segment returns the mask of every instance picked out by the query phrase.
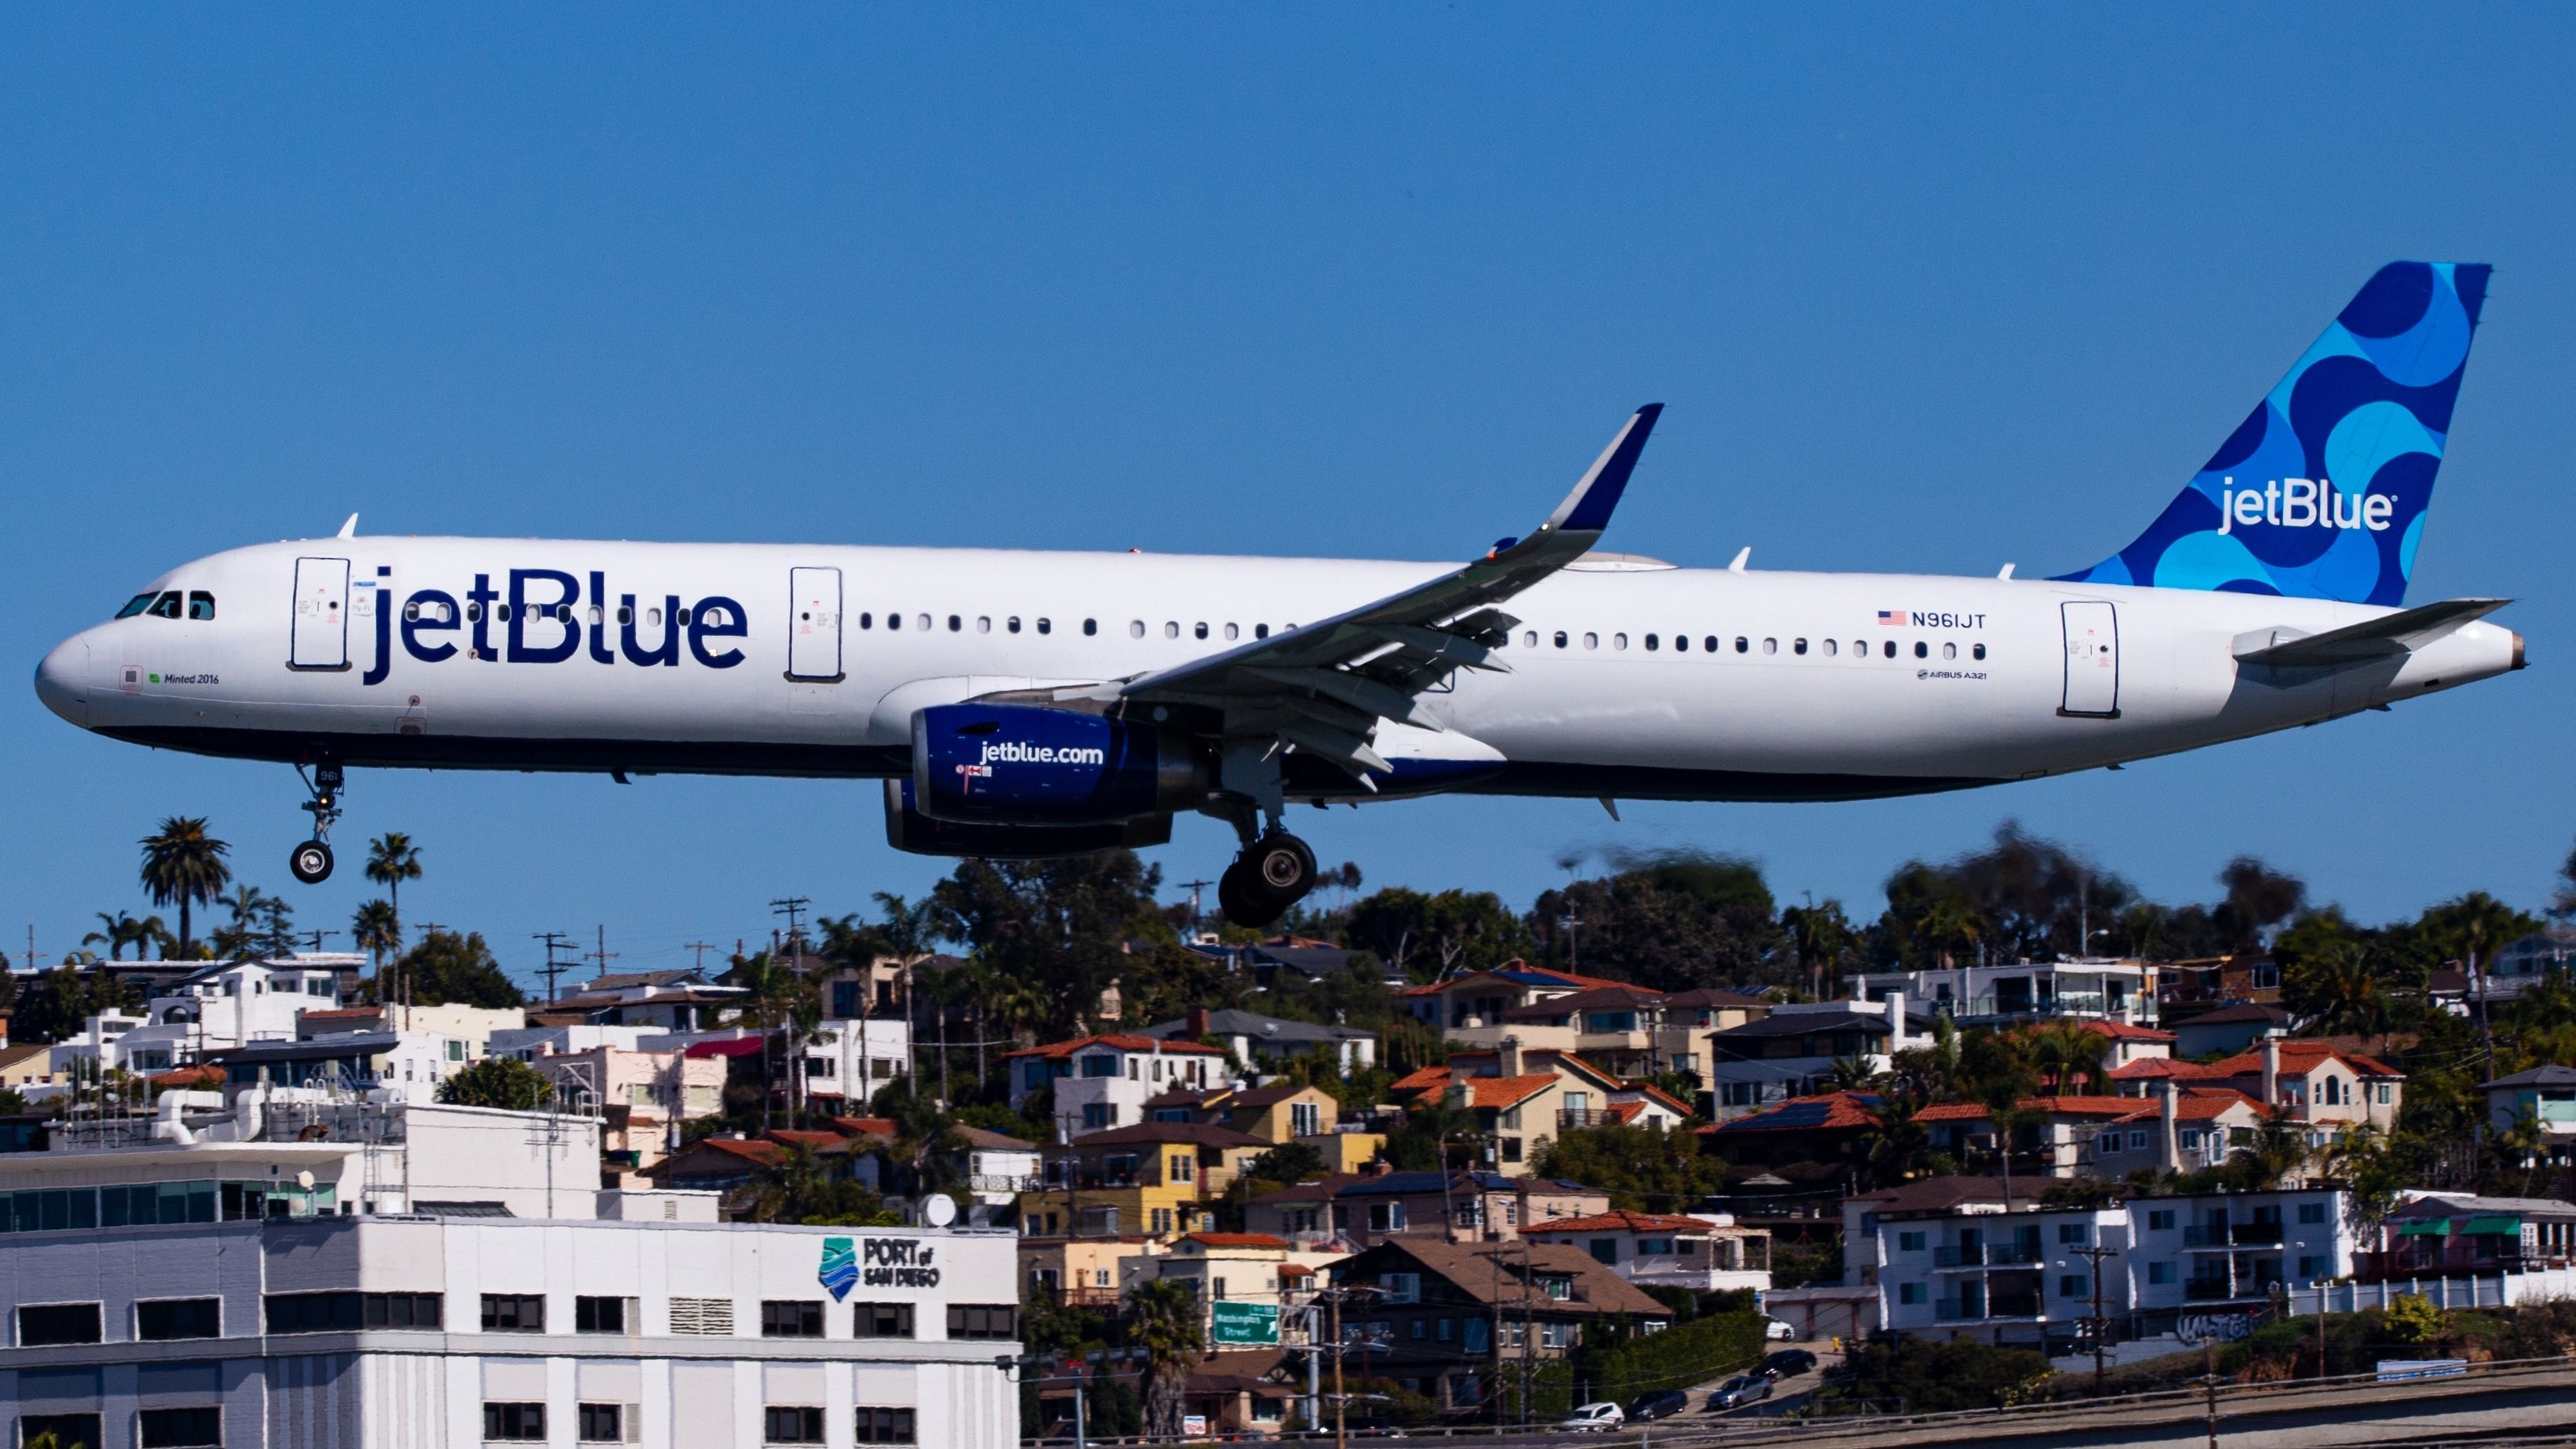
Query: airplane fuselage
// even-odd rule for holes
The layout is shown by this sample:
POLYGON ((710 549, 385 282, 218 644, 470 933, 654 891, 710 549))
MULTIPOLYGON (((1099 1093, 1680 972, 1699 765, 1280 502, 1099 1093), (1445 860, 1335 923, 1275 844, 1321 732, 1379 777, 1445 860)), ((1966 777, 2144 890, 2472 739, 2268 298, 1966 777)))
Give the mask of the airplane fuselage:
MULTIPOLYGON (((37 675, 47 705, 82 727, 123 740, 214 755, 361 766, 892 777, 910 770, 913 711, 1001 691, 1088 685, 1162 669, 1404 590, 1455 566, 1375 561, 870 547, 357 537, 244 547, 189 563, 154 581, 143 611, 89 628, 52 651, 37 675)), ((2257 630, 2319 634, 2394 611, 2332 601, 2040 580, 1685 569, 1597 554, 1514 597, 1505 672, 1468 670, 1421 702, 1447 733, 1390 725, 1380 734, 1397 769, 1385 789, 1722 800, 1862 798, 2034 778, 2185 750, 2386 705, 2520 667, 2520 637, 2478 621, 2380 664, 2289 673, 2240 666, 2240 641, 2257 630)), ((1368 798, 1340 777, 1299 797, 1368 798)))

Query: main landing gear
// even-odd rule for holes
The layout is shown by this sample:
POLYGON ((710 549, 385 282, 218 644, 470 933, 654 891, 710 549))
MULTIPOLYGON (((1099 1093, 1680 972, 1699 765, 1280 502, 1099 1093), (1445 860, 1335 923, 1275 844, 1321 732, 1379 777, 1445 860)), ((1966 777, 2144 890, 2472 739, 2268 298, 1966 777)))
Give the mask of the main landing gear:
POLYGON ((1219 903, 1225 918, 1238 925, 1258 928, 1276 920, 1312 890, 1318 877, 1314 853, 1301 839, 1275 827, 1251 842, 1222 873, 1218 885, 1219 903))
POLYGON ((301 764, 296 767, 300 778, 305 780, 310 797, 301 807, 313 816, 313 837, 295 847, 290 854, 290 871, 299 882, 310 885, 326 881, 334 870, 334 857, 326 838, 330 827, 341 816, 337 801, 345 780, 341 765, 328 761, 317 764, 309 777, 301 764))

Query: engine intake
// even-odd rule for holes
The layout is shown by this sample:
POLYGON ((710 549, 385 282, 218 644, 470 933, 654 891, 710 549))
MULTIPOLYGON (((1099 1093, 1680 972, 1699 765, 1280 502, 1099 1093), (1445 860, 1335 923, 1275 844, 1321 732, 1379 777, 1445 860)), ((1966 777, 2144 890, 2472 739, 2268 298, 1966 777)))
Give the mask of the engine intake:
POLYGON ((1041 706, 960 704, 927 708, 913 715, 913 807, 929 818, 963 824, 1064 825, 1107 824, 1194 807, 1206 793, 1208 772, 1204 754, 1190 739, 1151 726, 1041 706))
POLYGON ((907 779, 884 780, 887 842, 897 850, 924 855, 1027 860, 1082 855, 1118 848, 1141 848, 1169 843, 1172 821, 1168 814, 1147 815, 1105 824, 1059 825, 964 824, 930 818, 913 807, 913 782, 907 779))

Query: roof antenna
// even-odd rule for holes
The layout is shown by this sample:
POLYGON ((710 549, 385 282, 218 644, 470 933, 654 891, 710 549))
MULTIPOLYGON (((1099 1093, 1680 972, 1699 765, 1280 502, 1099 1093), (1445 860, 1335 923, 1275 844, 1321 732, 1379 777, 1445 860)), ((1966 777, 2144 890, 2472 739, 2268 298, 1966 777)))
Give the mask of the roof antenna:
POLYGON ((340 528, 335 536, 342 539, 354 538, 359 515, 354 511, 340 528))

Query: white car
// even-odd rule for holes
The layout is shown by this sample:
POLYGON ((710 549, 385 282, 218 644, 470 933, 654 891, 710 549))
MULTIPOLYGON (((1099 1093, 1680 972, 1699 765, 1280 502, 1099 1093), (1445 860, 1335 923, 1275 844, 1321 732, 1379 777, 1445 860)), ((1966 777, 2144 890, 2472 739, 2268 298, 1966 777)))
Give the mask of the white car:
POLYGON ((1794 1341, 1798 1336, 1794 1326, 1780 1319, 1765 1317, 1764 1337, 1768 1341, 1794 1341))
POLYGON ((1579 1406, 1570 1417, 1557 1425, 1557 1431, 1573 1433, 1606 1431, 1621 1426, 1625 1418, 1624 1411, 1618 1404, 1610 1402, 1596 1402, 1579 1406))

